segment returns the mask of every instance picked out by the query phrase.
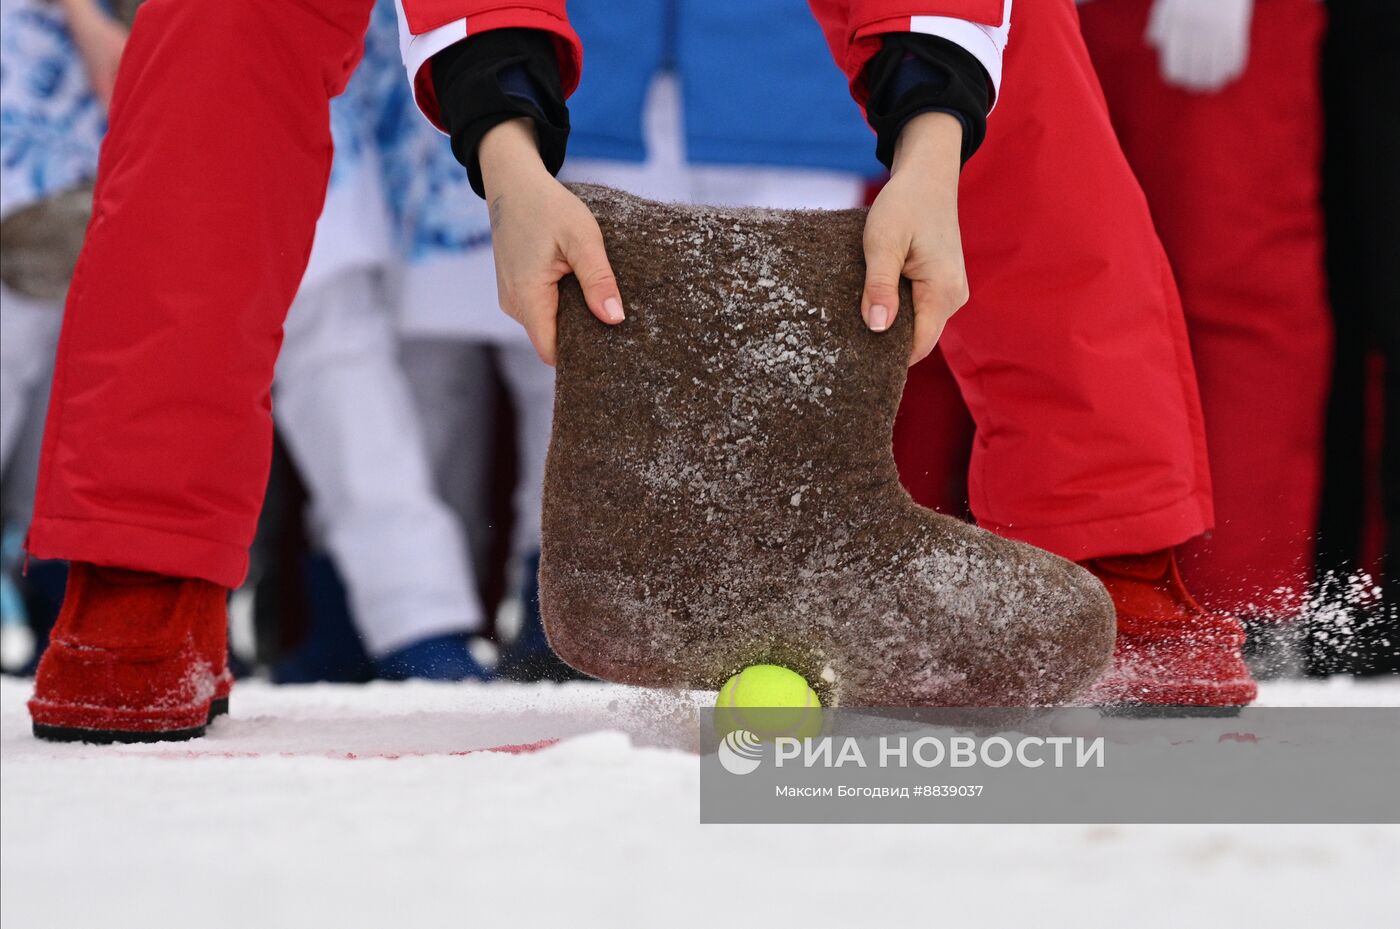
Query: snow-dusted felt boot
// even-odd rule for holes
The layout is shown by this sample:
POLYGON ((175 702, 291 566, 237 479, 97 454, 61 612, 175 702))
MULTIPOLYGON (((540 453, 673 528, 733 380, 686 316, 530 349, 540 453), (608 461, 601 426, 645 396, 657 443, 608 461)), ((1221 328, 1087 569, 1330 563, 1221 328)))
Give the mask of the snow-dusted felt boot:
POLYGON ((651 203, 601 187, 575 188, 598 218, 629 317, 613 329, 591 318, 572 279, 561 291, 555 419, 545 481, 541 591, 543 620, 551 644, 570 665, 602 679, 639 685, 715 687, 746 665, 785 664, 824 691, 824 702, 871 706, 930 705, 1024 706, 1064 702, 1095 678, 1110 658, 1114 637, 1113 604, 1095 577, 1071 562, 918 507, 900 486, 890 443, 911 343, 913 314, 907 292, 893 329, 876 335, 861 322, 863 211, 801 212, 703 208, 651 203))
POLYGON ((35 693, 29 704, 35 736, 56 741, 121 742, 176 740, 200 736, 215 712, 215 697, 227 699, 226 632, 226 590, 205 580, 162 576, 74 562, 70 571, 64 604, 36 674, 35 693))

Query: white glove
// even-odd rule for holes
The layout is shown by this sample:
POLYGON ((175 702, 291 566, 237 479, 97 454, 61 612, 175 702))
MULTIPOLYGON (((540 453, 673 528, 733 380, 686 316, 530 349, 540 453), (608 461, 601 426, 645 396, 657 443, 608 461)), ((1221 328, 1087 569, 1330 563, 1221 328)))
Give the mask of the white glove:
POLYGON ((1145 40, 1159 51, 1161 76, 1165 81, 1190 91, 1205 93, 1218 91, 1241 75, 1247 65, 1253 0, 1154 0, 1145 40))

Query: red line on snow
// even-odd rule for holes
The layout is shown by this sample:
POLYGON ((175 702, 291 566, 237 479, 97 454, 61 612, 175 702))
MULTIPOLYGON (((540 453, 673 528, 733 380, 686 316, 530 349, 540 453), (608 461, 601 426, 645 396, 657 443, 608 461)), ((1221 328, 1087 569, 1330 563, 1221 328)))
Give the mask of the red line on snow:
POLYGON ((398 760, 406 758, 441 757, 458 757, 484 753, 510 754, 514 755, 534 753, 556 745, 560 740, 555 737, 528 743, 507 744, 469 749, 440 752, 407 751, 399 752, 373 752, 367 753, 328 751, 284 752, 173 750, 154 752, 123 752, 120 756, 130 758, 155 758, 165 760, 204 759, 252 759, 268 757, 288 758, 313 757, 350 761, 365 760, 398 760))

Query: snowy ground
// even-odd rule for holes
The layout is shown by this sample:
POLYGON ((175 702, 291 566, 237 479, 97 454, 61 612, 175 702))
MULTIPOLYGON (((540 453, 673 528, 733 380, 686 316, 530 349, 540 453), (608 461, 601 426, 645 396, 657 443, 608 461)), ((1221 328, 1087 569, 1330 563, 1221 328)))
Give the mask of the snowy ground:
MULTIPOLYGON (((101 926, 105 929, 326 926, 621 927, 972 927, 1291 927, 1391 925, 1400 903, 1400 827, 702 826, 697 823, 698 762, 688 749, 694 696, 658 696, 611 686, 436 686, 427 684, 280 688, 246 682, 235 689, 233 715, 187 746, 91 747, 38 744, 29 733, 26 681, 0 681, 0 870, 0 921, 6 929, 101 926), (472 750, 563 737, 555 746, 519 755, 472 750)), ((1336 682, 1266 685, 1262 702, 1283 705, 1400 705, 1400 685, 1336 682)))

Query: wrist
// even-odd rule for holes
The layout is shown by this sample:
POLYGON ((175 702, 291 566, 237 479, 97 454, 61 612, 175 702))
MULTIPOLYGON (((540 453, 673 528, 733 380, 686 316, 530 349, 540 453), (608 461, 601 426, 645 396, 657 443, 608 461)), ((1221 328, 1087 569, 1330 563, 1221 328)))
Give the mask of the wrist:
POLYGON ((954 115, 941 112, 926 112, 913 117, 904 126, 896 142, 891 165, 892 175, 911 170, 936 178, 951 177, 955 182, 961 167, 963 124, 954 115))
POLYGON ((940 112, 960 120, 960 158, 965 163, 977 150, 985 137, 992 96, 992 85, 983 64, 963 47, 941 37, 912 33, 888 33, 882 36, 880 49, 864 70, 867 88, 866 117, 877 136, 876 157, 885 167, 893 169, 894 151, 908 123, 927 113, 940 112))
POLYGON ((551 176, 540 157, 533 120, 522 117, 501 122, 486 132, 481 141, 477 152, 484 187, 491 199, 490 191, 512 185, 517 179, 527 179, 533 175, 551 176))

